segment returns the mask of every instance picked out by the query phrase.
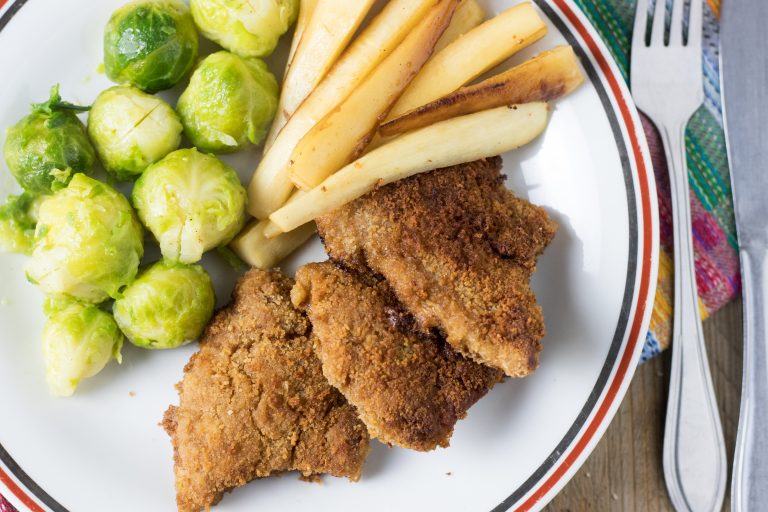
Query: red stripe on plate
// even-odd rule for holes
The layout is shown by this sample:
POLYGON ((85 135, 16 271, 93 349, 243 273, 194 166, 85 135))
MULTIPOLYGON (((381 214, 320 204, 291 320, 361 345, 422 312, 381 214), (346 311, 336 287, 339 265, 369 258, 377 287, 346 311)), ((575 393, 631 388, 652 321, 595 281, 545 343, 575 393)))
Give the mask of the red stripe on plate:
POLYGON ((0 0, 0 10, 5 6, 8 1, 9 0, 0 0))
MULTIPOLYGON (((643 243, 642 271, 638 297, 645 298, 649 292, 652 261, 653 234, 650 193, 648 183, 648 171, 637 136, 638 128, 631 115, 630 109, 622 97, 622 92, 619 83, 608 62, 596 43, 590 32, 564 0, 553 0, 579 33, 587 45, 607 79, 611 90, 619 104, 619 110, 627 127, 634 157, 640 177, 640 190, 643 220, 643 243)), ((630 338, 612 382, 593 419, 568 455, 563 459, 555 470, 526 501, 517 508, 515 512, 523 512, 529 510, 551 490, 577 460, 595 435, 616 398, 629 368, 629 364, 642 334, 640 331, 648 304, 638 303, 630 332, 630 338)))
MULTIPOLYGON (((45 512, 42 508, 27 495, 0 467, 0 481, 32 512, 45 512)), ((2 6, 5 0, 0 0, 0 9, 2 6)))

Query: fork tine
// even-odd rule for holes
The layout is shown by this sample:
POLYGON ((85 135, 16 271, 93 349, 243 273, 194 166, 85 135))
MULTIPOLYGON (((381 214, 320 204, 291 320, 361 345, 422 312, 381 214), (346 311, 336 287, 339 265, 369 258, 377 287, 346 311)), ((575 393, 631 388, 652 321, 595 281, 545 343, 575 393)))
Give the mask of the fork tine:
POLYGON ((648 0, 638 0, 637 3, 634 24, 632 48, 639 48, 642 46, 646 46, 646 35, 648 16, 648 0))
POLYGON ((665 25, 666 21, 665 17, 666 13, 666 0, 656 0, 655 5, 652 25, 651 38, 651 46, 663 46, 665 35, 665 25))
POLYGON ((702 43, 703 21, 703 6, 704 0, 691 0, 688 33, 688 41, 687 46, 700 48, 702 43))
MULTIPOLYGON (((672 46, 681 46, 683 42, 682 36, 683 34, 683 13, 685 1, 683 0, 673 0, 670 28, 669 45, 672 46)), ((693 0, 694 3, 697 0, 693 0)))

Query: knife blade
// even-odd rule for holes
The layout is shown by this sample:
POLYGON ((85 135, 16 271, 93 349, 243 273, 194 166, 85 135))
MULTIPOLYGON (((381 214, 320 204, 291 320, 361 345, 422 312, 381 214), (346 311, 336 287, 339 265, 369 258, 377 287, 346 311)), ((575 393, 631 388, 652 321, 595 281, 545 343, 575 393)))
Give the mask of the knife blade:
POLYGON ((768 2, 764 0, 725 0, 721 17, 721 73, 727 143, 741 260, 744 303, 744 368, 741 403, 732 481, 732 510, 736 512, 762 509, 768 501, 768 386, 768 193, 768 58, 765 52, 764 26, 768 18, 768 2))
POLYGON ((765 52, 765 27, 768 20, 768 2, 764 0, 725 0, 723 4, 721 28, 721 70, 723 82, 723 94, 732 182, 734 191, 736 217, 741 245, 761 244, 768 245, 768 199, 768 173, 765 164, 768 159, 768 56, 765 52))

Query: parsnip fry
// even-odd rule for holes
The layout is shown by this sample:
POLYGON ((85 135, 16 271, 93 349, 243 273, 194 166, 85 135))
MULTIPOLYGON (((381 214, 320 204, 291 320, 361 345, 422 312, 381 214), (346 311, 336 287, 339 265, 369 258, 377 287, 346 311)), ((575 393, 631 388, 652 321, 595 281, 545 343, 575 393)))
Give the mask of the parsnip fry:
MULTIPOLYGON (((283 230, 278 226, 272 222, 268 220, 268 225, 265 226, 263 230, 264 236, 269 239, 271 239, 283 234, 283 230)), ((296 201, 308 193, 308 191, 304 191, 299 189, 294 191, 290 198, 285 204, 290 204, 291 202, 296 201)))
MULTIPOLYGON (((296 52, 302 39, 303 34, 307 27, 318 1, 319 0, 300 0, 300 7, 299 14, 294 31, 288 57, 285 71, 283 77, 284 82, 292 66, 296 52)), ((272 144, 277 135, 284 125, 287 120, 278 113, 283 112, 282 103, 279 104, 278 112, 275 116, 264 144, 265 152, 272 144)))
MULTIPOLYGON (((281 228, 269 220, 260 221, 269 223, 264 227, 263 232, 263 236, 268 239, 272 239, 281 235, 284 234, 281 228)), ((285 204, 289 204, 290 201, 285 204)))
POLYGON ((468 32, 437 54, 427 63, 405 91, 391 111, 387 120, 391 120, 411 110, 449 94, 496 66, 514 54, 540 39, 547 33, 547 27, 531 3, 522 3, 503 12, 468 32))
POLYGON ((286 75, 291 66, 297 50, 302 38, 304 31, 308 25, 315 8, 319 0, 300 0, 300 9, 299 14, 294 31, 288 57, 284 76, 286 75))
POLYGON ((314 12, 301 36, 301 41, 289 66, 283 83, 278 110, 267 140, 267 146, 271 145, 280 130, 302 102, 324 77, 346 47, 370 10, 375 0, 358 0, 351 3, 347 0, 318 0, 314 12))
POLYGON ((450 24, 435 46, 434 55, 466 33, 482 23, 486 17, 486 13, 483 7, 478 4, 476 0, 463 0, 456 10, 450 24))
POLYGON ((351 44, 327 75, 291 117, 276 138, 270 149, 266 151, 251 181, 249 188, 249 212, 257 218, 263 219, 285 203, 294 188, 290 178, 289 159, 297 144, 316 123, 331 111, 354 90, 377 65, 396 48, 419 21, 438 0, 390 0, 381 12, 351 44))
POLYGON ((530 142, 545 129, 548 119, 548 107, 546 103, 531 103, 523 105, 498 108, 452 119, 402 135, 388 144, 372 151, 328 178, 320 185, 298 199, 287 204, 270 216, 270 220, 286 232, 296 228, 363 195, 377 187, 429 170, 451 166, 506 152, 530 142))
POLYGON ((248 225, 230 244, 230 248, 244 261, 254 267, 265 270, 275 266, 306 242, 316 231, 316 227, 312 221, 288 233, 283 233, 270 239, 264 236, 264 229, 269 225, 269 221, 264 221, 255 221, 248 225))
POLYGON ((394 51, 342 102, 311 129, 294 150, 291 159, 291 171, 294 184, 304 190, 309 190, 361 154, 372 138, 378 124, 431 55, 434 46, 447 27, 460 0, 443 0, 433 8, 394 51))
POLYGON ((540 54, 521 64, 480 83, 463 88, 428 104, 417 108, 396 119, 383 124, 378 131, 384 136, 391 136, 421 128, 451 118, 505 105, 554 100, 570 93, 583 83, 584 79, 577 57, 570 46, 560 46, 540 54))

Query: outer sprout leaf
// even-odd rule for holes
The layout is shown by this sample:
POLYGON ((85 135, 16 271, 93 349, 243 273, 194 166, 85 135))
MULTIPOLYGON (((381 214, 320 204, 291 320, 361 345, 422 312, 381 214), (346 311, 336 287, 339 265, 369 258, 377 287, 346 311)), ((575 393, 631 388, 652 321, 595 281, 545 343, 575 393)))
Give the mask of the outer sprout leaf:
POLYGON ((25 192, 18 196, 10 195, 4 205, 0 206, 0 247, 5 251, 31 255, 33 245, 35 228, 37 221, 37 212, 41 199, 25 192))
POLYGON ((55 111, 62 110, 69 110, 77 112, 86 112, 90 110, 91 106, 82 106, 73 104, 62 100, 59 92, 60 86, 57 84, 51 87, 49 99, 45 102, 41 103, 32 103, 32 113, 43 113, 51 116, 55 111))

